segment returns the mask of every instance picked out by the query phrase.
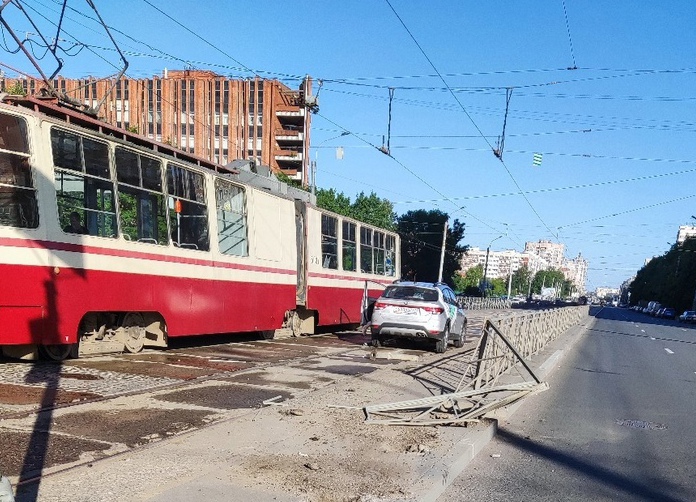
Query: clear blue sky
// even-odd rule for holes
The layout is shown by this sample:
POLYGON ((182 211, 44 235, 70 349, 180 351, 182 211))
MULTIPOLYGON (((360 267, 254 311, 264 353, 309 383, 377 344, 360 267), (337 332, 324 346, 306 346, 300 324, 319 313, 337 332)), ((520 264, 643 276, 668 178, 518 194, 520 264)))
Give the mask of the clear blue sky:
MULTIPOLYGON (((657 2, 568 0, 487 2, 386 0, 276 2, 152 0, 94 1, 127 57, 130 77, 144 77, 189 65, 237 78, 253 75, 280 79, 295 89, 305 73, 324 82, 319 93, 320 111, 313 119, 311 156, 318 164, 317 185, 343 192, 352 198, 362 190, 392 200, 399 215, 411 209, 440 209, 466 223, 465 244, 484 248, 499 235, 492 249, 522 249, 525 241, 544 239, 565 243, 568 258, 582 254, 590 263, 588 287, 617 286, 640 268, 646 259, 664 253, 675 240, 679 225, 696 222, 696 101, 696 5, 692 0, 657 2), (506 88, 512 88, 502 163, 490 152, 503 128, 506 88), (377 150, 387 133, 389 88, 393 88, 390 158, 377 150), (544 154, 540 167, 531 165, 535 151, 544 154), (335 158, 338 145, 344 148, 343 159, 335 158)), ((90 46, 68 50, 62 75, 72 78, 113 74, 118 58, 92 20, 68 9, 61 44, 67 49, 74 38, 90 46)), ((53 0, 21 0, 44 28, 49 25, 36 12, 56 21, 60 2, 53 0)), ((0 61, 34 74, 23 59, 0 50, 0 61)), ((93 18, 87 3, 71 0, 67 5, 93 18)), ((8 12, 7 16, 21 32, 34 30, 8 12)), ((55 68, 45 59, 48 74, 55 68)))

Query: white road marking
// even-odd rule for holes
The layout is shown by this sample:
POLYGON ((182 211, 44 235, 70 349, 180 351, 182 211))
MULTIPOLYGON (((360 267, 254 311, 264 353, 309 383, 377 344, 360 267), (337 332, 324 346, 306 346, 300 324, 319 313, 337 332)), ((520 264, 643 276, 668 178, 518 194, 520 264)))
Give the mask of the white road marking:
POLYGON ((652 337, 649 338, 652 340, 656 340, 656 338, 652 337))
POLYGON ((667 348, 663 349, 669 354, 673 354, 675 353, 671 350, 667 348))
POLYGON ((645 330, 643 329, 640 330, 642 331, 640 332, 645 333, 645 330))

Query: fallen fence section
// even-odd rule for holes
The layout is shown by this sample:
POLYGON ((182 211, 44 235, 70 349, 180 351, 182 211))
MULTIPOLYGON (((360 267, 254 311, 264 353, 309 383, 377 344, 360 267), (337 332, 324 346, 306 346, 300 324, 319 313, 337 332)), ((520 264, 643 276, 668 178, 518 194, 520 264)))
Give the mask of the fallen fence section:
MULTIPOLYGON (((537 353, 551 341, 581 320, 588 312, 588 308, 584 306, 513 315, 493 321, 489 320, 485 322, 479 342, 472 356, 470 352, 449 359, 449 363, 456 365, 461 376, 451 392, 419 399, 369 406, 365 407, 366 423, 390 425, 435 425, 464 424, 479 421, 494 410, 510 405, 528 395, 548 389, 548 384, 540 381, 525 359, 537 353)), ((424 377, 432 383, 433 377, 424 377)))

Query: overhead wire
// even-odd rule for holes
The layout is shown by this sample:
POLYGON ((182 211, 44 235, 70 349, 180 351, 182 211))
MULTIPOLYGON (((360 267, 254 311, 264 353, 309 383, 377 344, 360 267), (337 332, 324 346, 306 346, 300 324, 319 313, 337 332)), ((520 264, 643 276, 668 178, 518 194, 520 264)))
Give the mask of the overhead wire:
MULTIPOLYGON (((149 5, 149 2, 145 2, 148 3, 149 5)), ((249 69, 247 68, 246 68, 247 70, 249 69)), ((373 146, 375 145, 370 145, 373 146)), ((392 85, 392 87, 393 87, 393 86, 392 85)), ((479 130, 479 132, 480 132, 480 131, 479 130)))
POLYGON ((562 0, 563 10, 564 12, 566 29, 568 36, 570 51, 571 56, 573 63, 573 67, 568 69, 573 69, 573 70, 577 69, 577 64, 575 58, 573 44, 571 35, 570 28, 569 20, 565 0, 562 0))
POLYGON ((583 225, 584 224, 624 215, 644 210, 662 206, 694 198, 696 194, 684 196, 669 200, 621 211, 614 213, 577 222, 559 226, 559 229, 575 226, 583 225))
MULTIPOLYGON (((394 8, 389 0, 385 1, 418 48, 445 86, 449 89, 450 93, 479 134, 492 150, 494 150, 493 146, 467 111, 454 92, 449 88, 448 84, 437 68, 394 8)), ((552 236, 557 237, 538 212, 519 185, 502 158, 499 159, 513 182, 525 200, 532 211, 552 236)))
MULTIPOLYGON (((649 181, 665 177, 696 173, 696 168, 692 169, 667 173, 663 173, 623 179, 573 185, 561 187, 550 187, 527 191, 528 194, 535 194, 550 193, 571 190, 593 188, 628 183, 643 181, 649 181)), ((451 200, 460 201, 503 197, 516 196, 517 192, 505 192, 507 193, 486 194, 456 197, 451 200)), ((438 200, 422 200, 397 201, 393 204, 429 203, 438 202, 438 200)), ((687 161, 691 163, 696 163, 696 161, 687 161)))

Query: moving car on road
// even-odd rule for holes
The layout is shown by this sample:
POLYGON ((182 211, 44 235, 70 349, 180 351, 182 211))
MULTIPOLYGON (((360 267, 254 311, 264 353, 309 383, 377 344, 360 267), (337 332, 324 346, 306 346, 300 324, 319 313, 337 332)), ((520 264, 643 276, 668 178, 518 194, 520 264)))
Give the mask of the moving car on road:
POLYGON ((425 338, 435 340, 435 352, 444 353, 451 338, 455 347, 461 347, 465 341, 467 320, 464 310, 459 306, 454 291, 444 283, 408 282, 398 282, 389 286, 375 303, 371 322, 372 340, 373 346, 379 346, 385 338, 392 337, 425 338))

